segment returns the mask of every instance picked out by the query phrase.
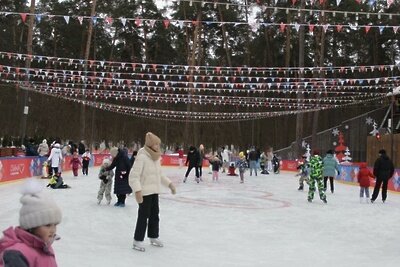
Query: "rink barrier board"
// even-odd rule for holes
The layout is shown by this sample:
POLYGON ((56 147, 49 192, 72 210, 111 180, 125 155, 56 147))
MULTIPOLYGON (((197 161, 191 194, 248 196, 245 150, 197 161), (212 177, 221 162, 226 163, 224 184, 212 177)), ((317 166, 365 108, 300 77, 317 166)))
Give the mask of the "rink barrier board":
MULTIPOLYGON (((41 176, 42 172, 42 164, 48 157, 24 157, 10 157, 0 158, 0 183, 37 176, 41 176)), ((360 163, 353 163, 350 165, 340 165, 340 175, 336 177, 336 180, 351 183, 357 183, 357 176, 360 163)), ((388 185, 388 189, 392 191, 400 192, 400 169, 396 169, 394 174, 388 185)), ((175 155, 162 155, 161 164, 164 166, 179 166, 179 158, 175 155)), ((281 170, 297 172, 298 161, 290 160, 281 160, 281 170)), ((89 163, 89 167, 98 166, 102 164, 104 158, 109 158, 110 154, 92 154, 92 159, 89 163)), ((71 170, 70 159, 71 161, 72 156, 66 156, 63 160, 60 168, 62 172, 71 170)), ((208 167, 209 163, 206 159, 203 162, 203 167, 208 167)), ((187 160, 184 156, 183 163, 187 160)), ((371 179, 371 185, 375 182, 371 179)))
MULTIPOLYGON (((0 158, 0 183, 42 175, 42 166, 43 162, 47 160, 48 157, 32 156, 25 156, 21 157, 4 157, 0 158)), ((92 158, 89 163, 89 167, 100 166, 105 158, 110 158, 110 154, 92 154, 92 158)), ((162 155, 161 164, 167 166, 179 166, 179 160, 178 156, 162 155)), ((66 156, 63 160, 60 169, 61 172, 68 171, 72 170, 70 163, 72 156, 66 156)), ((203 162, 203 167, 208 167, 209 163, 206 159, 203 162)), ((184 156, 183 163, 185 163, 186 159, 184 156)))

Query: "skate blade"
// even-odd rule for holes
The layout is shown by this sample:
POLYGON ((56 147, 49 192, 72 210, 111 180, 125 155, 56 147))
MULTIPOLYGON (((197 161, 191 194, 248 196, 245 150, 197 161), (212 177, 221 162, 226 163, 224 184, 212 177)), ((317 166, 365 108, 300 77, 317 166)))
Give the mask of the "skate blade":
POLYGON ((154 242, 150 242, 151 245, 157 247, 163 247, 163 244, 158 243, 154 242))
POLYGON ((133 247, 133 249, 141 252, 145 252, 145 248, 134 245, 133 245, 132 249, 133 247))

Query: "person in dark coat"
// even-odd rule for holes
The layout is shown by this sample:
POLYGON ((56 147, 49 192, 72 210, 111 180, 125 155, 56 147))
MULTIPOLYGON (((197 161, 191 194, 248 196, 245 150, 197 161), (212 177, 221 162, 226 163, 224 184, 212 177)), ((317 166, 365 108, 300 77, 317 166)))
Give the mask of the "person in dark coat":
POLYGON ((371 199, 371 204, 375 201, 378 196, 380 190, 381 184, 382 186, 382 201, 385 202, 387 197, 387 188, 389 179, 393 176, 394 172, 394 164, 386 154, 386 152, 383 148, 379 152, 379 158, 375 161, 373 173, 376 178, 376 181, 373 193, 371 199))
POLYGON ((85 153, 86 149, 84 144, 82 140, 78 145, 78 154, 81 155, 85 153))
POLYGON ((114 192, 117 196, 117 201, 113 206, 121 207, 125 207, 125 203, 126 195, 132 193, 132 189, 129 185, 129 179, 128 181, 129 173, 131 168, 131 164, 128 156, 126 150, 114 147, 110 149, 110 153, 113 158, 111 165, 104 170, 109 171, 116 168, 115 172, 114 187, 114 192))
POLYGON ((133 151, 132 154, 131 158, 130 159, 131 167, 132 167, 134 163, 138 152, 137 151, 133 151))
POLYGON ((188 167, 183 182, 185 183, 189 174, 194 167, 195 170, 196 180, 198 184, 199 182, 199 174, 198 165, 200 156, 197 150, 194 146, 190 146, 185 165, 189 166, 188 167))

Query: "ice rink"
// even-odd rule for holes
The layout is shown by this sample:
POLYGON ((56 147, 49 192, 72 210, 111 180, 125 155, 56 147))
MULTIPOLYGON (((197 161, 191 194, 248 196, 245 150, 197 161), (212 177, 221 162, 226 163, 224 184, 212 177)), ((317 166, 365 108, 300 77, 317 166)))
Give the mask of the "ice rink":
MULTIPOLYGON (((57 230, 62 239, 54 243, 58 265, 62 267, 93 267, 172 266, 176 267, 215 266, 261 266, 283 266, 366 267, 371 266, 392 267, 400 265, 400 194, 389 193, 386 204, 381 204, 380 195, 375 204, 359 203, 359 187, 336 182, 335 194, 327 193, 328 205, 321 202, 317 194, 312 203, 307 202, 308 186, 304 192, 297 191, 298 179, 294 173, 286 172, 276 175, 249 176, 249 172, 245 173, 245 183, 240 185, 238 177, 231 177, 221 173, 219 182, 213 182, 207 168, 203 169, 204 182, 198 184, 193 180, 194 170, 184 185, 182 181, 186 168, 164 167, 164 171, 177 186, 177 195, 171 195, 167 189, 160 196, 160 238, 166 246, 162 248, 152 247, 146 238, 146 252, 139 252, 132 249, 132 242, 137 212, 137 205, 133 195, 127 198, 125 208, 97 204, 96 198, 100 181, 97 177, 99 167, 89 169, 89 176, 73 178, 71 172, 63 173, 64 181, 73 188, 62 190, 44 189, 53 195, 63 212, 63 220, 57 230)), ((0 184, 0 230, 18 224, 19 203, 21 182, 0 184)), ((48 180, 42 180, 45 186, 48 180)))

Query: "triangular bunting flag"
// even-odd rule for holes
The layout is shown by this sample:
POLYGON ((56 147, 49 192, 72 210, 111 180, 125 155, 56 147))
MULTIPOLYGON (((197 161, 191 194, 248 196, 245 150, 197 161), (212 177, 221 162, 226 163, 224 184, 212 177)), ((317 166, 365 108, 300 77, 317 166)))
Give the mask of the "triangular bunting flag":
POLYGON ((127 19, 125 18, 120 18, 120 20, 123 26, 127 25, 126 24, 127 19))
POLYGON ((167 19, 163 21, 164 27, 167 29, 170 23, 171 22, 167 19))
POLYGON ((23 23, 24 22, 25 23, 27 15, 27 13, 20 13, 20 15, 23 23))
POLYGON ((366 27, 365 25, 365 32, 368 33, 371 27, 372 26, 367 25, 366 27))
POLYGON ((81 26, 83 22, 83 17, 82 16, 78 16, 78 20, 80 24, 81 26))
POLYGON ((64 19, 67 24, 69 24, 70 16, 64 16, 64 19))

